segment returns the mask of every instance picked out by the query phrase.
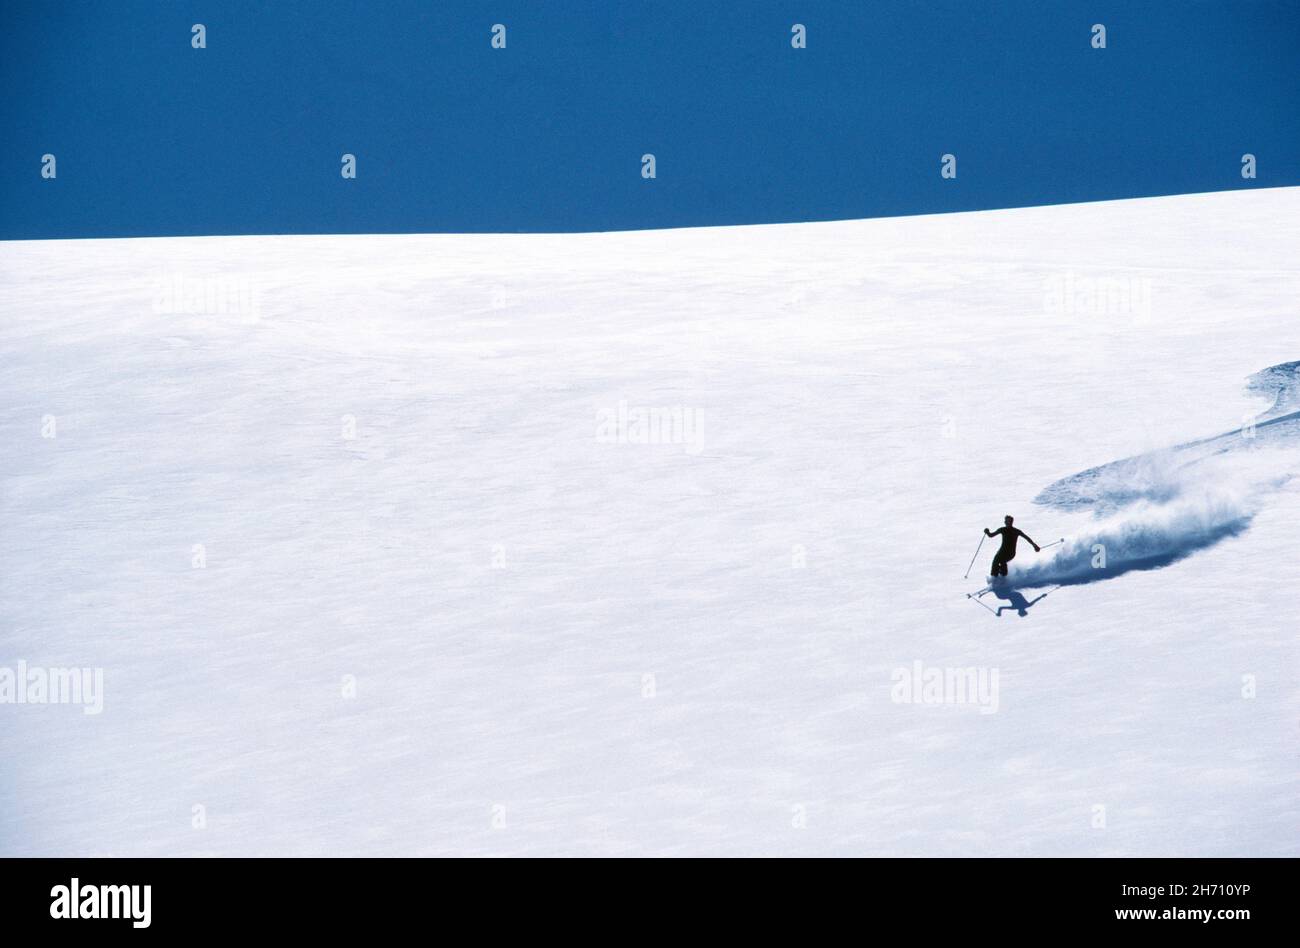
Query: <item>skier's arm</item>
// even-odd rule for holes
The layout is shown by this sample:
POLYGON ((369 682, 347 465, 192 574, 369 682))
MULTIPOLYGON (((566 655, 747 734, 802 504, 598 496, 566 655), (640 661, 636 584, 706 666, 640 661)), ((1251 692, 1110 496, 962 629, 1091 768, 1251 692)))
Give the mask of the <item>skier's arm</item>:
POLYGON ((1000 528, 994 531, 990 531, 988 528, 984 528, 984 532, 987 537, 993 537, 1003 532, 1004 528, 1000 528))
POLYGON ((1041 552, 1041 547, 1034 541, 1028 535, 1022 531, 1020 531, 1020 535, 1030 543, 1034 548, 1037 552, 1041 552))

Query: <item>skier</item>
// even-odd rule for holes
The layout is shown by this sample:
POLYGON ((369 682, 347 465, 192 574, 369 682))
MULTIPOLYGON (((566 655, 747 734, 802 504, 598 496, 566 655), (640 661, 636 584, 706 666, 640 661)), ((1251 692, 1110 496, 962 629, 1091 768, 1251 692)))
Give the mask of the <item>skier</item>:
POLYGON ((1022 537, 1032 545, 1036 552, 1041 552, 1041 547, 1026 534, 1013 526, 1013 517, 1009 515, 1004 517, 1004 527, 992 531, 985 527, 984 532, 987 537, 1002 536, 1001 545, 994 557, 991 569, 991 574, 994 578, 1007 576, 1008 571, 1007 566, 1008 562, 1015 557, 1018 538, 1022 537))

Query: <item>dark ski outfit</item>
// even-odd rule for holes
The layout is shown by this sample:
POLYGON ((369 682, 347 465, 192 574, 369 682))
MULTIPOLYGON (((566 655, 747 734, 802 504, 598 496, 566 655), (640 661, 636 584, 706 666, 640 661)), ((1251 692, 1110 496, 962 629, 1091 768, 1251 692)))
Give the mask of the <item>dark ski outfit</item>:
POLYGON ((1018 538, 1024 537, 1037 551, 1041 548, 1024 532, 1013 526, 1005 526, 993 531, 985 530, 985 535, 991 537, 1001 535, 1002 539, 1000 547, 994 557, 991 569, 991 576, 1006 576, 1008 572, 1007 563, 1015 557, 1018 538))

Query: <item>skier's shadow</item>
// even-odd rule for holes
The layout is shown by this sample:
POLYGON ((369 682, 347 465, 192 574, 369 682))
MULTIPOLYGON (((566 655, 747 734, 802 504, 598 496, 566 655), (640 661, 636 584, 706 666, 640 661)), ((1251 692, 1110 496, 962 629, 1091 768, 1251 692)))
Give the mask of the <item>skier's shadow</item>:
POLYGON ((1047 590, 1031 600, 1027 599, 1019 590, 1012 587, 994 587, 989 590, 996 598, 1008 603, 995 608, 986 604, 980 599, 975 600, 997 617, 1001 617, 1004 611, 1013 611, 1020 617, 1027 617, 1028 610, 1060 586, 1058 585, 1047 590))

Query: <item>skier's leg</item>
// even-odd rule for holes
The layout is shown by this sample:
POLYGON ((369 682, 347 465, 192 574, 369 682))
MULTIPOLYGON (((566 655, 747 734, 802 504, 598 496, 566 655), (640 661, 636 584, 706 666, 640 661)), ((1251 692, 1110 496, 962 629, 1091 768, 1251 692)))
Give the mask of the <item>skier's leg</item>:
POLYGON ((1014 559, 1015 551, 1000 551, 998 555, 998 564, 1000 568, 1000 575, 1004 577, 1008 576, 1008 564, 1010 560, 1014 559))

